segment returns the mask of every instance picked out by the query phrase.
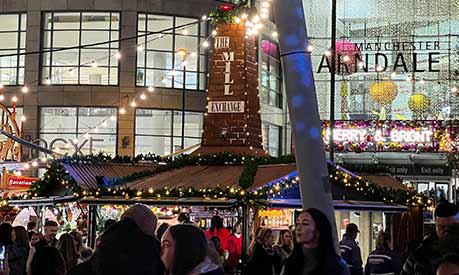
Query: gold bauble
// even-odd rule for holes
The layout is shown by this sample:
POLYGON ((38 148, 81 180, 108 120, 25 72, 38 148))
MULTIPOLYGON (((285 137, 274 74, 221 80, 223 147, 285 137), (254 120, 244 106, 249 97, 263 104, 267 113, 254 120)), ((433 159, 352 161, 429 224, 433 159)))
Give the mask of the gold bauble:
POLYGON ((392 81, 389 81, 385 82, 376 82, 371 84, 369 90, 371 98, 377 103, 381 105, 385 105, 389 104, 396 98, 398 89, 397 85, 393 82, 392 81))
POLYGON ((415 93, 410 97, 408 102, 408 106, 411 111, 415 113, 425 113, 430 107, 431 101, 429 97, 421 93, 415 93))

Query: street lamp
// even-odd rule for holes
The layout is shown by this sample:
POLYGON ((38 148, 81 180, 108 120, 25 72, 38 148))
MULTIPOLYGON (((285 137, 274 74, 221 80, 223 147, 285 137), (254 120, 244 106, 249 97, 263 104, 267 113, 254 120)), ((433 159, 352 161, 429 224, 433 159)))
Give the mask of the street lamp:
POLYGON ((182 61, 181 61, 183 68, 183 77, 182 102, 182 119, 181 138, 181 148, 183 151, 184 147, 185 126, 185 103, 186 83, 186 62, 189 55, 188 51, 183 48, 181 48, 176 51, 176 55, 177 54, 182 57, 182 61))

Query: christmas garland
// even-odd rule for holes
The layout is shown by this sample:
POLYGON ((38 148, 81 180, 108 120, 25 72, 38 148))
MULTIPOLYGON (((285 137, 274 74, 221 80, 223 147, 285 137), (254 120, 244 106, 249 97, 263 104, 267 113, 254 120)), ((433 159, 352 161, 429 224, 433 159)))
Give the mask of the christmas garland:
MULTIPOLYGON (((186 155, 173 159, 169 158, 160 160, 155 157, 151 158, 153 162, 158 163, 158 167, 153 171, 148 171, 134 174, 119 180, 112 186, 101 186, 96 190, 83 190, 64 168, 61 162, 55 161, 49 164, 48 169, 42 179, 32 184, 29 193, 23 198, 48 196, 50 191, 60 184, 65 185, 73 196, 80 198, 91 196, 95 197, 116 196, 126 198, 186 198, 223 199, 235 199, 244 203, 252 204, 261 199, 267 199, 271 197, 281 197, 298 184, 298 177, 285 177, 269 186, 251 190, 257 170, 258 165, 281 164, 295 163, 295 156, 287 156, 279 158, 267 157, 257 157, 238 155, 225 152, 211 155, 198 155, 194 156, 186 155), (187 187, 152 189, 132 189, 115 186, 158 173, 193 165, 244 165, 239 181, 239 186, 219 186, 215 188, 201 188, 187 187)), ((413 206, 419 206, 430 209, 434 204, 431 200, 413 190, 396 190, 383 188, 360 177, 356 177, 343 170, 338 166, 329 165, 330 184, 342 184, 348 192, 356 192, 371 200, 413 206)), ((90 163, 111 162, 109 156, 103 155, 80 158, 66 158, 63 162, 77 162, 90 163)))
POLYGON ((225 23, 231 24, 238 23, 238 16, 244 12, 246 10, 248 10, 247 3, 249 1, 241 1, 241 3, 235 6, 234 6, 230 4, 224 4, 219 7, 210 13, 209 16, 210 21, 213 25, 225 23))

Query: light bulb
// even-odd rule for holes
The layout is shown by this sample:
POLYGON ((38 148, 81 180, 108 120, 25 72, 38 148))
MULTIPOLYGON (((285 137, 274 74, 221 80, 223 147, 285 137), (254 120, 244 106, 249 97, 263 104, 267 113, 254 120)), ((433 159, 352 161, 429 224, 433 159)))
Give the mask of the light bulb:
POLYGON ((207 20, 207 15, 203 15, 202 18, 202 20, 207 20))
POLYGON ((45 84, 47 85, 51 85, 51 80, 49 78, 45 80, 45 84))
POLYGON ((12 102, 16 103, 18 100, 17 96, 13 96, 12 98, 12 102))
POLYGON ((150 92, 154 92, 154 87, 150 86, 149 88, 148 86, 148 91, 150 92))
POLYGON ((186 29, 183 29, 182 34, 184 35, 188 35, 189 33, 190 32, 186 29))
POLYGON ((307 47, 307 51, 310 52, 312 52, 314 50, 314 46, 312 45, 308 45, 307 47))
POLYGON ((94 68, 97 68, 98 66, 97 62, 93 61, 95 62, 92 62, 91 66, 94 68))
POLYGON ((136 102, 133 100, 130 104, 130 106, 134 108, 135 107, 137 106, 136 102))
POLYGON ((137 51, 141 52, 142 50, 143 52, 144 48, 142 45, 138 45, 137 47, 137 51))
POLYGON ((241 22, 241 19, 238 17, 235 18, 235 23, 238 24, 241 22))
POLYGON ((273 31, 271 35, 272 37, 277 38, 278 36, 278 32, 277 31, 273 31))
POLYGON ((24 93, 28 93, 29 92, 29 88, 27 86, 23 86, 21 90, 23 94, 24 93))
POLYGON ((106 127, 107 126, 107 122, 105 120, 102 124, 103 127, 106 127))
POLYGON ((38 162, 37 161, 33 161, 32 164, 33 167, 37 167, 38 166, 38 162))
POLYGON ((47 163, 47 157, 43 157, 42 156, 41 161, 45 163, 46 161, 47 163))
POLYGON ((218 35, 217 34, 217 31, 215 30, 213 30, 211 34, 214 36, 218 35))
POLYGON ((145 100, 147 98, 145 94, 143 92, 140 96, 141 101, 142 100, 145 100))
POLYGON ((5 99, 4 95, 0 95, 0 101, 3 101, 5 99))
POLYGON ((208 48, 210 45, 208 41, 207 40, 203 42, 202 45, 204 48, 208 48))
POLYGON ((109 118, 113 121, 117 120, 116 119, 116 116, 113 115, 109 118))
POLYGON ((4 84, 2 83, 0 83, 0 89, 3 89, 4 88, 4 84))
POLYGON ((163 77, 161 81, 163 84, 167 84, 167 80, 168 81, 166 77, 163 77))
POLYGON ((30 164, 26 163, 24 166, 25 169, 30 169, 30 164))
POLYGON ((118 53, 115 53, 114 57, 119 60, 119 58, 120 60, 122 56, 120 52, 116 52, 118 53))
POLYGON ((331 56, 331 52, 332 51, 328 50, 325 52, 325 54, 327 57, 331 56))
POLYGON ((26 121, 26 116, 23 115, 21 118, 21 121, 24 122, 26 121))
POLYGON ((244 12, 241 16, 242 19, 247 19, 248 17, 249 16, 245 13, 244 12))
POLYGON ((120 114, 124 115, 126 112, 125 108, 120 108, 119 111, 120 114))

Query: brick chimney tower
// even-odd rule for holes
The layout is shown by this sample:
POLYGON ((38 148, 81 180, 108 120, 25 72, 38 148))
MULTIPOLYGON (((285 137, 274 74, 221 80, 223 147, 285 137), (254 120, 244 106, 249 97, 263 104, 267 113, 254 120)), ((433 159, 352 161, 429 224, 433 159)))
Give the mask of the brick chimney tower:
POLYGON ((212 50, 212 60, 210 64, 210 75, 208 85, 208 102, 207 109, 204 119, 204 129, 201 147, 194 154, 201 154, 221 152, 228 152, 251 155, 264 155, 268 154, 263 150, 262 139, 260 109, 258 86, 258 75, 257 54, 255 38, 251 36, 246 36, 244 23, 238 24, 217 24, 217 31, 212 50))

